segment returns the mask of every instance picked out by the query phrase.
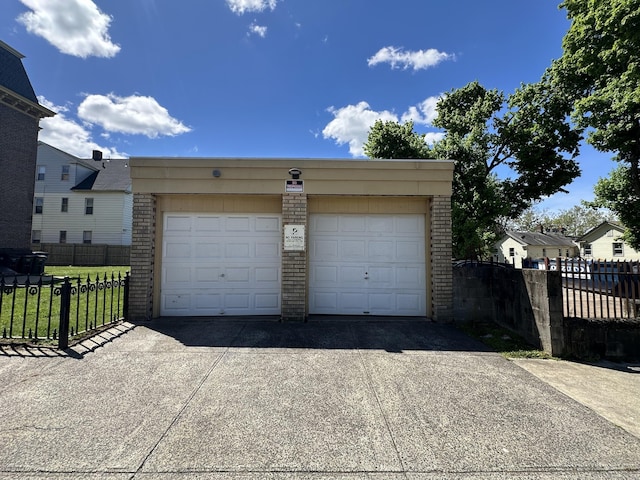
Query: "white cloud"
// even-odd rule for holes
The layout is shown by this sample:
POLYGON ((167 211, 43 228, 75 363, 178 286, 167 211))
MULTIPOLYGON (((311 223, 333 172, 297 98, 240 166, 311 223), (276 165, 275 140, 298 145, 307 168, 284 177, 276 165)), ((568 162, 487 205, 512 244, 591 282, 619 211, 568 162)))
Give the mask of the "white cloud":
POLYGON ((104 57, 113 57, 120 51, 120 47, 111 41, 108 30, 112 17, 100 11, 92 0, 19 0, 32 11, 21 14, 17 19, 30 33, 43 37, 63 53, 83 58, 91 56, 104 57))
POLYGON ((408 111, 404 113, 401 119, 402 124, 408 121, 413 121, 413 124, 430 125, 437 116, 437 112, 436 108, 439 97, 429 97, 416 106, 411 106, 408 111))
MULTIPOLYGON (((332 139, 339 145, 349 144, 349 154, 356 158, 364 156, 363 146, 367 140, 370 129, 377 120, 398 122, 403 123, 411 120, 417 125, 431 126, 431 122, 436 118, 436 104, 440 97, 430 97, 415 106, 410 106, 406 112, 399 118, 395 113, 385 110, 379 112, 371 109, 367 102, 362 101, 355 105, 350 105, 340 108, 331 107, 327 110, 335 117, 325 127, 322 132, 324 139, 332 139)), ((430 145, 444 138, 444 132, 426 132, 425 137, 425 142, 430 145)))
POLYGON ((378 112, 370 109, 369 103, 363 101, 355 105, 350 105, 338 109, 331 107, 327 110, 334 115, 334 119, 326 125, 322 132, 325 139, 334 139, 338 145, 349 144, 349 151, 351 155, 355 157, 364 156, 363 144, 366 142, 370 128, 377 120, 388 121, 398 121, 398 117, 394 113, 387 111, 378 112))
POLYGON ((39 97, 39 103, 49 109, 58 113, 53 117, 42 119, 40 123, 41 128, 38 139, 61 150, 81 158, 90 158, 92 150, 101 150, 106 158, 127 158, 127 154, 119 152, 114 148, 102 146, 92 140, 90 131, 85 127, 66 117, 65 112, 68 112, 68 108, 64 106, 57 106, 43 97, 39 97))
POLYGON ((241 15, 247 12, 261 12, 268 8, 271 10, 275 9, 278 0, 226 0, 228 5, 232 12, 241 15))
POLYGON ((435 49, 412 51, 404 51, 400 48, 389 46, 381 49, 373 56, 367 60, 368 65, 371 67, 381 63, 386 63, 390 64, 392 69, 397 68, 408 69, 410 66, 414 70, 426 69, 435 66, 443 61, 455 59, 455 55, 439 51, 435 49))
POLYGON ((141 134, 153 139, 161 135, 174 136, 191 131, 191 129, 169 115, 167 109, 163 107, 152 97, 134 95, 127 97, 120 97, 113 94, 106 95, 97 95, 93 94, 86 97, 78 108, 78 116, 87 123, 99 125, 107 131, 129 134, 141 134))
POLYGON ((259 36, 263 38, 265 38, 267 31, 267 27, 265 26, 261 26, 254 23, 252 23, 249 28, 249 34, 254 34, 259 36))

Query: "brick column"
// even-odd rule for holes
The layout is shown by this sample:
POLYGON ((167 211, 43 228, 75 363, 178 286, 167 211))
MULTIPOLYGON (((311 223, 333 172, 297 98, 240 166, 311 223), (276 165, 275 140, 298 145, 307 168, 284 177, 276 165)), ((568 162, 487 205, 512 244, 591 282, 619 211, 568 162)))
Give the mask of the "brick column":
POLYGON ((281 317, 283 321, 306 321, 307 313, 307 242, 308 238, 307 219, 307 196, 303 193, 289 193, 282 196, 282 208, 283 230, 285 225, 305 225, 305 251, 290 251, 284 250, 284 232, 282 246, 282 300, 281 317))
POLYGON ((431 199, 430 219, 431 223, 430 227, 431 235, 430 241, 431 253, 432 314, 435 321, 440 322, 451 322, 453 318, 453 290, 452 267, 452 242, 451 219, 451 196, 436 196, 431 199))
POLYGON ((156 204, 156 197, 151 194, 141 194, 135 193, 133 201, 133 214, 131 260, 131 274, 129 296, 129 320, 149 320, 152 316, 154 264, 155 248, 156 204))

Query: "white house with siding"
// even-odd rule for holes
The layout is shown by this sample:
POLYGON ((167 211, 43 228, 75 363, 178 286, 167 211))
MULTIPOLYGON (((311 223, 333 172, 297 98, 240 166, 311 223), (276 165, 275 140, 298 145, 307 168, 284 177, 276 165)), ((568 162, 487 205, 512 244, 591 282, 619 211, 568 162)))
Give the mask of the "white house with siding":
POLYGON ((127 159, 102 159, 99 151, 94 155, 95 159, 89 160, 81 159, 42 142, 38 142, 38 147, 32 222, 32 243, 36 245, 42 243, 94 244, 119 245, 131 245, 132 213, 133 200, 131 190, 131 180, 127 159))
POLYGON ((621 237, 626 227, 614 222, 606 221, 586 232, 578 241, 580 248, 580 255, 585 258, 608 260, 640 260, 640 253, 625 242, 621 237))
POLYGON ((522 260, 528 258, 564 258, 577 256, 578 252, 578 247, 572 239, 560 233, 532 232, 525 232, 507 231, 500 241, 496 243, 494 259, 499 262, 512 264, 519 268, 522 266, 522 260))

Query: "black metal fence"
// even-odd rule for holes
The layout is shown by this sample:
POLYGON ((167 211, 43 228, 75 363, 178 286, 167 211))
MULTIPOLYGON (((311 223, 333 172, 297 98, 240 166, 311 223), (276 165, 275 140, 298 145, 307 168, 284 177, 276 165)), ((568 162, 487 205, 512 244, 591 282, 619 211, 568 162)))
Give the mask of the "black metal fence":
POLYGON ((536 268, 551 270, 560 270, 562 274, 564 317, 592 319, 613 319, 640 318, 640 261, 624 261, 598 260, 571 258, 558 258, 556 259, 542 259, 534 264, 536 268))
POLYGON ((110 275, 105 274, 101 276, 82 278, 20 275, 0 276, 0 330, 4 339, 20 339, 34 342, 43 341, 57 341, 58 347, 64 349, 68 347, 70 339, 85 334, 126 318, 128 300, 129 272, 123 276, 119 273, 110 275))

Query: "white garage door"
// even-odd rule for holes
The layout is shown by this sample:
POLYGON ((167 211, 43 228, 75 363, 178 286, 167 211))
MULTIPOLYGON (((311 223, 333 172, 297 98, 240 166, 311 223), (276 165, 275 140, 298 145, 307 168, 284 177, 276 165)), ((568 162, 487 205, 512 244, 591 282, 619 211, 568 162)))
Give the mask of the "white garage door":
POLYGON ((425 215, 378 215, 316 214, 310 218, 310 314, 426 316, 425 228, 425 215))
POLYGON ((225 215, 166 213, 164 217, 162 259, 161 316, 273 315, 281 313, 280 294, 280 264, 281 221, 279 215, 225 215))

